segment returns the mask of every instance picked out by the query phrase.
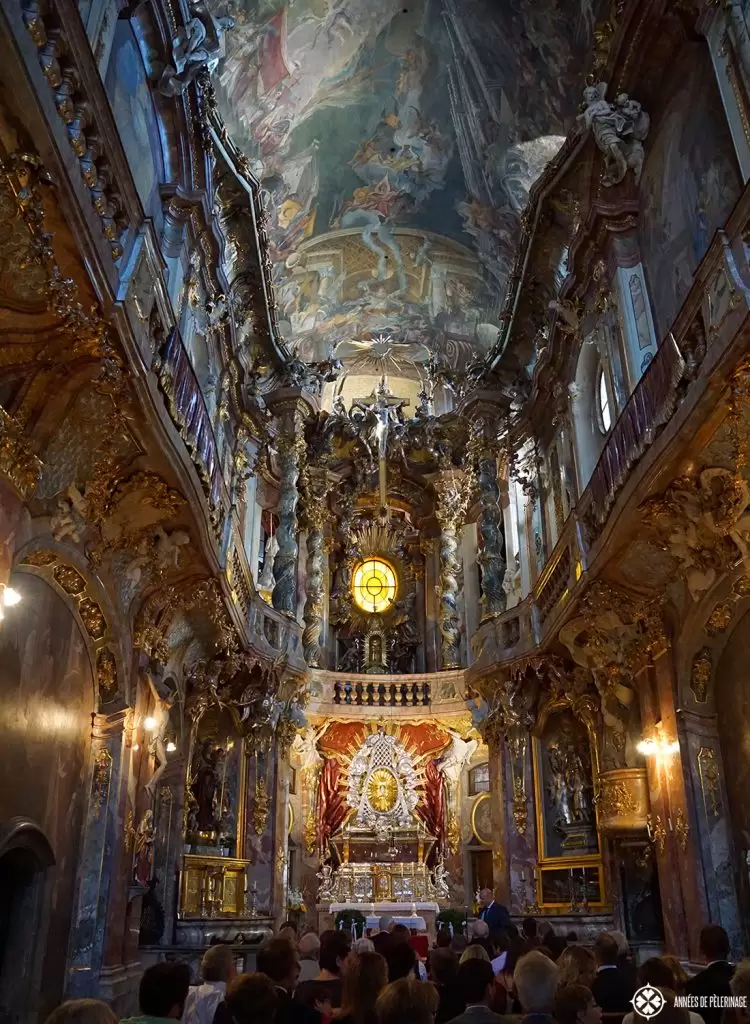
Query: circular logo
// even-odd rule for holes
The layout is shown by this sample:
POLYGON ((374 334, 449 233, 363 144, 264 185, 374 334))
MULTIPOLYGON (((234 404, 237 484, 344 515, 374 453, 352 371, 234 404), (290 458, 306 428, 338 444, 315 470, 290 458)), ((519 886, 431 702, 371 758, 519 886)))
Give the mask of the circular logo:
POLYGON ((631 1001, 635 1011, 641 1016, 647 1019, 651 1019, 660 1013, 665 1004, 665 1000, 661 992, 657 989, 647 985, 637 989, 631 1001))

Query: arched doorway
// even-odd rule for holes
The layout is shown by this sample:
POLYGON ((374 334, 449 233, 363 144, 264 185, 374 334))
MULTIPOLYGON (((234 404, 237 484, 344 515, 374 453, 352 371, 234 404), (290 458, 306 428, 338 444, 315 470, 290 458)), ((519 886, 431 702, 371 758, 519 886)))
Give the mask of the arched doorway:
POLYGON ((0 826, 0 1024, 20 1024, 33 1016, 46 936, 44 924, 50 868, 55 864, 54 854, 46 837, 36 822, 17 816, 0 826))

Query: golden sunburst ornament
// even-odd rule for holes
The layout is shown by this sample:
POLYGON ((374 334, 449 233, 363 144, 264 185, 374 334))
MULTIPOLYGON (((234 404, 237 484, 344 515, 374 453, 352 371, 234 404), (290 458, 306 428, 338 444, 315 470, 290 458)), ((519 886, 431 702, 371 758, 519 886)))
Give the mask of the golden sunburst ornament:
POLYGON ((396 778, 390 770, 381 767, 374 770, 371 775, 367 785, 367 795, 368 801, 374 810, 381 813, 386 813, 392 810, 396 804, 398 795, 398 783, 396 778))

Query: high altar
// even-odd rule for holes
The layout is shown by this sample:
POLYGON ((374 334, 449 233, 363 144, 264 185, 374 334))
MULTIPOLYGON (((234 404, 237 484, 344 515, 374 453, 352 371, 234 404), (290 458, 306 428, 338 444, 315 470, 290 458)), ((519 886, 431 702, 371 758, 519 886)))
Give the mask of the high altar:
MULTIPOLYGON (((318 834, 328 853, 319 872, 318 907, 320 925, 326 925, 329 914, 354 907, 373 918, 384 912, 398 918, 408 918, 414 927, 432 926, 441 901, 450 899, 445 868, 446 840, 442 775, 427 753, 419 754, 381 721, 351 753, 343 773, 336 758, 328 758, 318 774, 317 812, 318 834)), ((443 733, 435 738, 442 748, 450 738, 443 733)), ((335 743, 336 724, 330 728, 329 744, 335 743)))

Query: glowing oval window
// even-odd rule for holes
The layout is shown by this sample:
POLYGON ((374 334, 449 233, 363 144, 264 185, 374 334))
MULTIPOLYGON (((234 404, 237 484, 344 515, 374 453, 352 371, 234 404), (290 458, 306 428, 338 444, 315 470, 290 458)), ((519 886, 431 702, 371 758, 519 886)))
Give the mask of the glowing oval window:
POLYGON ((395 601, 397 586, 395 573, 392 567, 382 559, 370 558, 358 564, 355 568, 353 575, 353 593, 354 599, 359 608, 368 613, 381 613, 389 609, 395 601))

